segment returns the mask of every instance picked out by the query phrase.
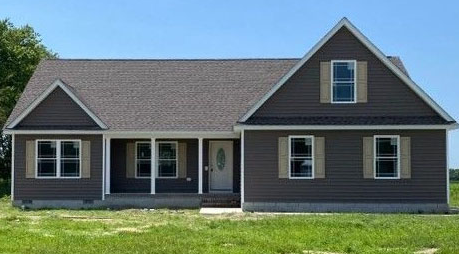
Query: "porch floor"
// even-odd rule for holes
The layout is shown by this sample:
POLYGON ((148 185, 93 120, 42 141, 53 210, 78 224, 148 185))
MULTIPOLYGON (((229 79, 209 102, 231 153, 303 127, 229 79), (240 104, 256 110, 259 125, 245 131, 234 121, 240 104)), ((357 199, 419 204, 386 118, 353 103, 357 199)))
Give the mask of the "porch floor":
POLYGON ((114 193, 112 194, 106 194, 104 202, 107 207, 120 208, 197 208, 201 207, 226 208, 240 208, 240 193, 206 193, 202 194, 192 193, 159 193, 155 194, 143 193, 114 193))

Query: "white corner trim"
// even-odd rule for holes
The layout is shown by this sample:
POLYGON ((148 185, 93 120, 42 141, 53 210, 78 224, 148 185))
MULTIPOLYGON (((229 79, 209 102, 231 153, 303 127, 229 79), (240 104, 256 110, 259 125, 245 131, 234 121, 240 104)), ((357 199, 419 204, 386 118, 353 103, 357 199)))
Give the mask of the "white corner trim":
POLYGON ((15 158, 15 136, 16 135, 12 134, 11 141, 12 142, 11 145, 12 148, 11 153, 11 181, 10 185, 11 189, 11 194, 10 196, 12 201, 14 201, 14 184, 15 178, 14 176, 15 172, 14 168, 15 168, 14 164, 15 158))
POLYGON ((257 103, 238 121, 240 122, 244 122, 258 110, 281 86, 287 82, 289 78, 295 74, 337 31, 343 27, 346 27, 355 36, 379 59, 410 88, 447 121, 454 121, 454 119, 443 109, 424 91, 413 81, 397 67, 365 36, 346 18, 343 18, 312 48, 307 52, 305 56, 286 73, 257 103))
POLYGON ((104 200, 105 200, 105 183, 106 165, 106 160, 105 156, 106 152, 106 148, 105 143, 106 145, 106 140, 105 135, 103 135, 102 140, 102 195, 101 199, 104 200))
POLYGON ((240 144, 241 148, 240 163, 240 192, 241 198, 240 196, 241 204, 241 208, 243 208, 243 206, 245 199, 245 187, 244 183, 245 175, 245 151, 245 135, 244 130, 241 130, 241 139, 240 144))
POLYGON ((458 124, 444 125, 244 125, 240 124, 234 126, 234 131, 249 130, 453 130, 458 128, 459 126, 458 124))
POLYGON ((59 79, 57 79, 29 105, 26 109, 7 126, 8 129, 12 129, 24 119, 34 109, 45 99, 58 87, 59 87, 76 103, 98 124, 101 129, 107 129, 107 126, 87 107, 68 87, 59 79))
POLYGON ((447 203, 449 206, 450 202, 450 185, 449 168, 449 134, 447 130, 445 134, 446 142, 445 140, 446 150, 446 195, 447 203))

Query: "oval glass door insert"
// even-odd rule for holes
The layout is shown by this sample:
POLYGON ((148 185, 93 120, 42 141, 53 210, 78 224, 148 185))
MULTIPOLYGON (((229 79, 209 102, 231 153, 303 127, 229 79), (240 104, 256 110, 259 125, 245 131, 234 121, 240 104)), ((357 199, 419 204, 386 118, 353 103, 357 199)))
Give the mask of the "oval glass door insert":
POLYGON ((217 167, 219 170, 223 170, 225 166, 226 160, 225 152, 223 148, 220 148, 217 152, 217 157, 216 155, 217 163, 217 167))

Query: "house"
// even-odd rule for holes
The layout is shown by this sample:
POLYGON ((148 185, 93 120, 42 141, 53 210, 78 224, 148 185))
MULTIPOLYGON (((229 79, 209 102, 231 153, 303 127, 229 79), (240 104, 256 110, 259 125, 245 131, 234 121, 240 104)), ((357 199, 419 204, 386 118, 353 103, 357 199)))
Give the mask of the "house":
POLYGON ((30 207, 186 207, 240 205, 246 211, 328 211, 439 212, 448 210, 449 193, 447 163, 447 132, 458 127, 457 123, 410 78, 400 58, 385 56, 345 17, 337 24, 301 59, 143 60, 45 60, 40 63, 4 127, 4 131, 12 136, 13 149, 12 182, 12 201, 14 205, 30 207))

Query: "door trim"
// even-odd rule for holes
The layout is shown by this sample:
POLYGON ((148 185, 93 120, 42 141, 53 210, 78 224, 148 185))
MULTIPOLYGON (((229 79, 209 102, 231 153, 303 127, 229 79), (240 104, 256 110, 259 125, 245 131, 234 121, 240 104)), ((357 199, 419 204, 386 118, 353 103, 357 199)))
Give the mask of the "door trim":
POLYGON ((234 144, 233 140, 209 140, 208 151, 208 193, 233 193, 234 185, 234 162, 231 172, 231 188, 229 189, 220 190, 216 189, 212 190, 211 185, 211 170, 210 170, 212 159, 211 161, 211 157, 212 153, 211 154, 212 143, 226 142, 231 143, 232 151, 233 152, 232 156, 233 162, 234 160, 234 144))

